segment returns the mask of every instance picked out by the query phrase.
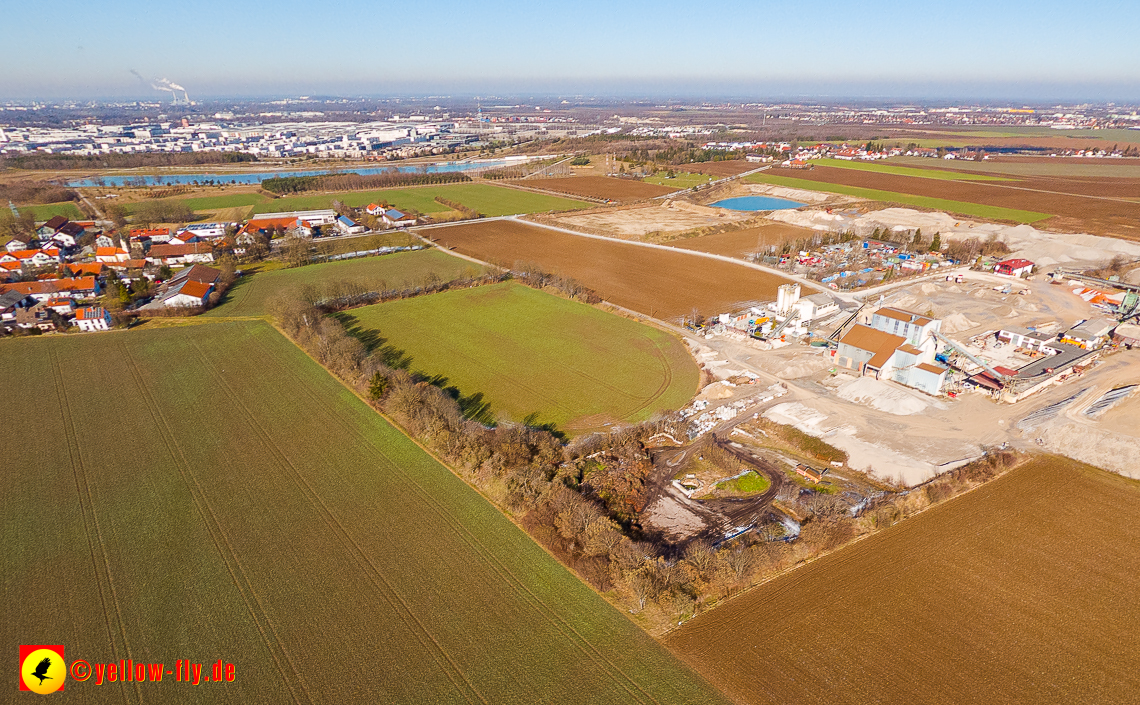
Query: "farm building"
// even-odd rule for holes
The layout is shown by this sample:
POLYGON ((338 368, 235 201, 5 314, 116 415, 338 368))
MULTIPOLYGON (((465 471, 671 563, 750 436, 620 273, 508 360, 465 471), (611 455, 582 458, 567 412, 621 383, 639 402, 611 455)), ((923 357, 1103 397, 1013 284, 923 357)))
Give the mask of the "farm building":
POLYGON ((796 473, 802 477, 814 483, 818 483, 822 481, 825 470, 819 470, 803 464, 801 463, 796 466, 796 473))
POLYGON ((863 374, 872 374, 878 379, 888 379, 933 395, 939 394, 948 370, 935 364, 934 358, 937 351, 937 341, 933 334, 940 330, 941 321, 900 309, 883 308, 873 314, 871 325, 856 324, 841 338, 836 355, 836 365, 863 374))
POLYGON ((77 310, 74 320, 75 325, 82 331, 87 332, 91 332, 105 330, 109 330, 112 322, 110 313, 102 307, 86 307, 77 310))
POLYGON ((205 306, 221 277, 221 271, 201 264, 196 264, 178 272, 175 276, 161 286, 152 301, 141 309, 150 310, 164 308, 189 307, 205 306))
POLYGON ((89 276, 70 279, 10 283, 0 285, 0 293, 11 291, 17 291, 34 299, 38 302, 43 302, 61 296, 78 299, 93 298, 99 294, 100 287, 95 276, 89 276))
POLYGON ((1019 277, 1031 273, 1034 266, 1033 262, 1023 259, 1009 259, 997 263, 994 267, 994 273, 1002 276, 1019 277))
POLYGON ((351 219, 345 216, 339 216, 335 224, 334 224, 337 230, 346 235, 364 233, 367 229, 363 226, 358 224, 351 219))

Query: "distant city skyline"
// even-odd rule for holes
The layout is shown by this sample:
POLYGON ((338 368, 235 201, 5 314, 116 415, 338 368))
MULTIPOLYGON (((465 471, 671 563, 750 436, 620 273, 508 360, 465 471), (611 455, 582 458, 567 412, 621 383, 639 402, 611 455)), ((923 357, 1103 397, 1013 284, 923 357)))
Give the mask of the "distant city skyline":
MULTIPOLYGON (((508 94, 767 97, 780 96, 887 99, 964 99, 1026 101, 1139 101, 1140 93, 1140 4, 1103 0, 1079 4, 1048 0, 1033 3, 868 1, 730 2, 702 5, 674 1, 607 3, 592 0, 471 4, 445 0, 380 4, 349 0, 332 6, 286 0, 276 3, 208 0, 192 4, 125 2, 92 4, 63 0, 51 8, 64 21, 54 25, 50 50, 31 41, 0 44, 0 99, 167 99, 150 85, 162 78, 185 87, 192 99, 278 95, 508 94)), ((25 2, 4 10, 11 27, 43 27, 43 7, 25 2)))

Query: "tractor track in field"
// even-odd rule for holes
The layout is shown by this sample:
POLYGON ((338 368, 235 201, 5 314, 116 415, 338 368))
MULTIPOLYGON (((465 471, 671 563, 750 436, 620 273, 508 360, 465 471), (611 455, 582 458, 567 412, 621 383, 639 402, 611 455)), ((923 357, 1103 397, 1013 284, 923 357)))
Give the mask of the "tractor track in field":
POLYGON ((120 342, 120 348, 131 372, 131 376, 158 430, 168 454, 179 472, 211 538, 261 637, 295 703, 303 702, 294 687, 299 689, 309 703, 314 702, 307 686, 291 656, 283 644, 274 624, 256 591, 231 542, 227 537, 220 521, 211 507, 203 489, 191 470, 191 465, 176 440, 176 435, 142 378, 141 371, 127 347, 120 342), (283 656, 294 676, 291 680, 281 660, 283 656), (267 625, 272 637, 266 631, 267 625))
POLYGON ((196 342, 191 342, 206 369, 236 407, 240 408, 247 420, 261 438, 262 442, 281 469, 288 471, 294 484, 346 550, 377 590, 410 629, 420 643, 450 680, 458 693, 468 702, 489 702, 470 681, 454 659, 414 612, 403 597, 336 516, 299 470, 277 447, 269 433, 219 373, 196 342), (454 673, 440 661, 440 656, 449 664, 454 673), (457 679, 466 685, 466 691, 457 679))
MULTIPOLYGON (((105 544, 95 511, 93 497, 86 475, 86 470, 78 440, 79 436, 67 397, 63 374, 56 351, 50 351, 49 356, 57 397, 64 426, 65 436, 70 462, 75 483, 94 573, 96 578, 101 606, 108 632, 109 642, 113 656, 117 657, 111 613, 107 606, 107 598, 103 585, 105 579, 112 603, 127 657, 131 656, 122 616, 110 571, 110 566, 105 544), (96 548, 96 542, 103 562, 103 573, 101 576, 96 548), (93 540, 91 533, 93 524, 97 541, 93 540)), ((136 684, 136 693, 141 703, 142 699, 136 684)), ((120 680, 120 691, 125 688, 120 680)), ((129 701, 124 690, 124 701, 129 701)))
MULTIPOLYGON (((366 448, 392 472, 402 477, 451 531, 478 555, 499 578, 528 604, 585 657, 599 666, 611 680, 628 693, 633 700, 640 702, 660 703, 635 680, 599 651, 595 645, 580 633, 528 587, 477 537, 448 511, 421 485, 353 425, 319 403, 315 406, 351 435, 359 439, 362 447, 366 448)), ((315 402, 320 402, 307 381, 300 377, 295 370, 289 370, 300 389, 315 402)), ((419 447, 423 447, 394 424, 381 415, 397 432, 406 436, 419 447)), ((425 448, 427 453, 449 472, 449 468, 425 448)), ((345 384, 326 370, 339 384, 345 384)), ((299 352, 307 356, 304 350, 298 347, 299 352)), ((285 340, 290 339, 277 331, 285 340)))

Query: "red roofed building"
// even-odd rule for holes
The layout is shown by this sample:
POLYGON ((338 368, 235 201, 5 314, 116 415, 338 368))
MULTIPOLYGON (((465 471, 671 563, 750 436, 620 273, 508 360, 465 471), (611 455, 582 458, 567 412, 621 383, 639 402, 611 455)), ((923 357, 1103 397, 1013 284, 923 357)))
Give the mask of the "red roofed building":
POLYGON ((208 243, 193 243, 184 245, 153 245, 147 254, 146 260, 159 265, 169 265, 214 262, 213 247, 208 243))
POLYGON ((130 253, 123 249, 118 247, 98 247, 96 251, 96 261, 103 263, 120 262, 130 259, 130 253))
POLYGON ((17 291, 34 298, 38 303, 62 296, 70 298, 92 298, 98 295, 99 287, 95 276, 69 279, 60 279, 49 281, 21 282, 0 284, 0 293, 11 291, 17 291))
POLYGON ((1022 259, 1010 259, 997 263, 994 267, 994 273, 1002 276, 1019 277, 1030 273, 1034 267, 1034 263, 1028 260, 1022 259))
POLYGON ((74 324, 78 326, 81 331, 90 332, 110 329, 112 322, 110 313, 105 309, 101 307, 91 307, 87 308, 79 308, 74 319, 74 324))

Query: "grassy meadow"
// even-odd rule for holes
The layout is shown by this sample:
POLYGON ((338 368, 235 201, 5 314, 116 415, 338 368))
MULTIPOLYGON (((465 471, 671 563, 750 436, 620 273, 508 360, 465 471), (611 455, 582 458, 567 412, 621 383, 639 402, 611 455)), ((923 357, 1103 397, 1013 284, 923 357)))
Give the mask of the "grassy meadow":
POLYGON ((285 197, 264 202, 254 208, 255 213, 269 213, 282 211, 329 208, 333 200, 339 200, 352 207, 361 207, 373 202, 386 202, 399 209, 411 209, 426 214, 449 212, 450 208, 433 200, 438 197, 457 202, 487 216, 496 216, 556 210, 557 211, 589 207, 593 205, 582 201, 536 193, 482 183, 463 183, 434 186, 318 194, 285 197))
POLYGON ((678 409, 695 393, 699 372, 681 343, 662 331, 565 299, 510 282, 379 304, 350 311, 351 325, 363 331, 376 331, 388 345, 407 353, 411 370, 430 376, 442 376, 466 398, 480 393, 490 416, 521 422, 534 414, 539 423, 552 423, 562 430, 595 430, 611 422, 644 420, 660 409, 678 409))
POLYGON ((450 280, 483 273, 484 267, 446 254, 436 249, 430 249, 334 262, 324 263, 257 273, 239 278, 227 293, 223 303, 203 315, 215 317, 254 316, 268 315, 272 300, 279 296, 299 296, 303 288, 341 281, 357 283, 369 290, 388 288, 404 288, 433 277, 443 280, 450 280))
MULTIPOLYGON (((889 162, 878 161, 872 162, 843 160, 839 159, 824 158, 810 161, 813 165, 829 167, 921 178, 941 180, 968 181, 1007 181, 1011 179, 986 174, 964 173, 931 168, 916 168, 896 165, 889 162)), ((924 159, 925 165, 934 166, 938 164, 937 160, 929 159, 924 159)))
MULTIPOLYGON (((472 489, 410 441, 265 322, 232 321, 164 329, 6 340, 0 381, 19 404, 20 420, 52 442, 11 444, 0 467, 0 552, 5 578, 2 633, 6 643, 65 643, 70 657, 103 662, 164 662, 169 671, 178 657, 209 664, 219 658, 236 664, 234 683, 204 683, 193 690, 195 702, 525 703, 721 703, 719 694, 577 579, 472 489)), ((186 683, 67 682, 69 698, 94 701, 186 702, 186 683)))

